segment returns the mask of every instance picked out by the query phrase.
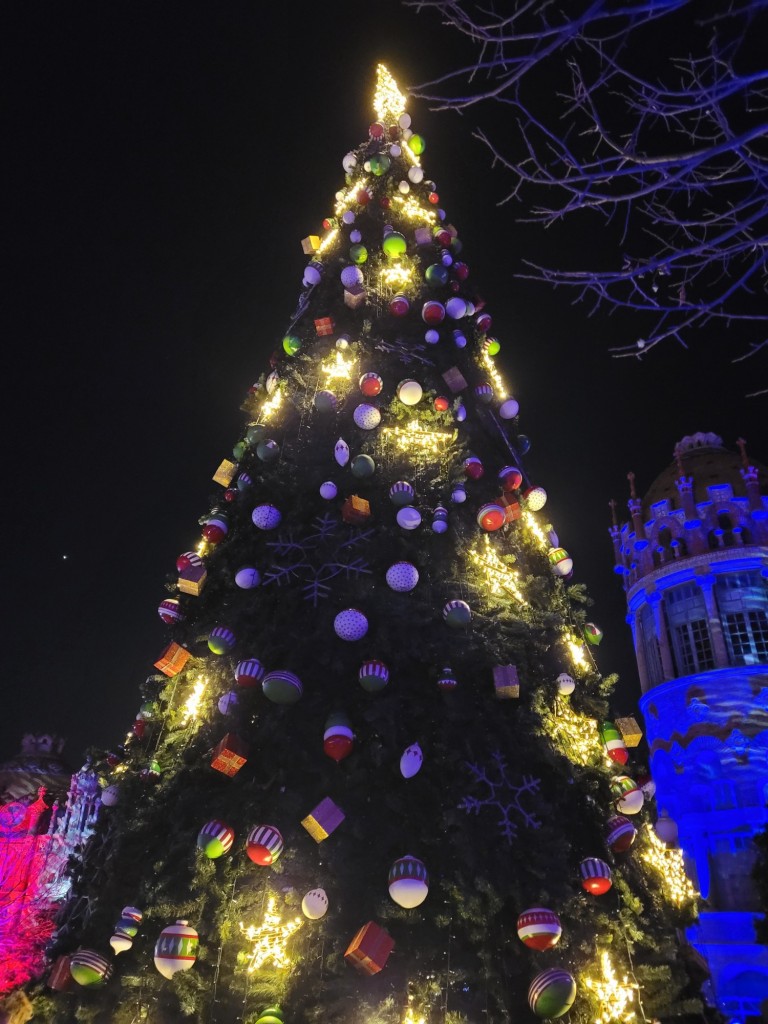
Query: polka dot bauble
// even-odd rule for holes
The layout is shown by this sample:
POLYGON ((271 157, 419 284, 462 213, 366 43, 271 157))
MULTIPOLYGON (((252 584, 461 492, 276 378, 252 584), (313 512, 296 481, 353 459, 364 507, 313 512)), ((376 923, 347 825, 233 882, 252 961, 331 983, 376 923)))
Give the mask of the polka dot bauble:
POLYGON ((254 508, 252 514, 252 523, 259 529, 267 531, 278 527, 282 519, 282 514, 276 507, 270 504, 261 504, 254 508))
POLYGON ((355 423, 360 429, 367 430, 372 430, 379 426, 381 419, 381 412, 377 407, 366 403, 361 403, 355 409, 353 413, 353 418, 355 423))
POLYGON ((387 571, 386 576, 386 581, 391 590, 398 592, 410 592, 415 588, 419 580, 419 573, 416 567, 412 563, 405 561, 395 562, 387 571))
POLYGON ((340 639, 351 642, 362 639, 368 631, 368 621, 365 615, 359 609, 349 608, 338 613, 334 620, 334 631, 340 639))

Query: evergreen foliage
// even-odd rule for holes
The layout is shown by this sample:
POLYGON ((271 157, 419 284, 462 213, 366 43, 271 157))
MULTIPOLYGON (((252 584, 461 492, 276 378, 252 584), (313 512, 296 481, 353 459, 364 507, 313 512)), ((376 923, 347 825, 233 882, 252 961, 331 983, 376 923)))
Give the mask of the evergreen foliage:
POLYGON ((476 522, 481 505, 500 499, 499 469, 523 461, 517 421, 498 416, 502 385, 487 354, 480 295, 454 272, 461 243, 434 239, 441 224, 430 181, 413 183, 405 207, 398 184, 419 161, 406 155, 409 135, 386 116, 384 142, 373 136, 358 148, 336 216, 352 210, 355 224, 332 223, 313 262, 321 278, 306 285, 288 333, 302 343, 294 355, 279 353, 246 398, 247 432, 238 447, 240 483, 212 497, 212 512, 228 518, 228 534, 220 543, 201 545, 208 576, 200 596, 178 595, 185 617, 168 635, 193 656, 176 677, 153 673, 141 687, 143 736, 135 735, 117 758, 99 755, 104 784, 119 786, 119 803, 104 810, 93 849, 82 864, 56 953, 89 947, 105 953, 122 906, 133 903, 145 914, 132 948, 115 959, 115 975, 103 987, 39 999, 37 1019, 55 1022, 256 1021, 266 1006, 281 1005, 287 1022, 399 1024, 406 1010, 443 1024, 532 1020, 526 994, 532 978, 547 967, 563 966, 580 986, 570 1019, 592 1021, 597 1008, 581 978, 595 969, 600 949, 609 949, 619 974, 636 978, 647 1016, 677 1015, 696 1009, 673 930, 691 918, 691 905, 676 909, 665 902, 663 885, 641 862, 635 849, 617 856, 606 848, 606 821, 615 811, 609 782, 616 773, 597 736, 612 681, 601 678, 590 658, 573 663, 568 641, 582 642, 586 596, 554 575, 546 554, 553 541, 529 512, 486 535, 476 522), (319 921, 305 920, 288 944, 291 966, 247 971, 249 947, 239 923, 258 925, 272 896, 284 921, 300 917, 302 896, 317 886, 328 892, 329 912, 319 921), (153 945, 162 928, 182 917, 201 935, 194 968, 165 981, 152 966, 153 945), (233 667, 250 656, 300 677, 304 696, 289 707, 269 702, 259 687, 236 687, 233 667), (367 978, 343 961, 349 941, 366 921, 374 921, 395 939, 394 950, 382 972, 367 978), (420 908, 403 909, 387 893, 388 870, 408 853, 425 862, 430 892, 420 908), (549 907, 562 919, 563 937, 550 952, 531 951, 516 936, 516 917, 528 907, 549 907), (362 233, 366 303, 357 310, 346 305, 339 273, 349 265, 350 229, 362 233), (258 867, 245 856, 245 836, 258 823, 278 827, 286 849, 271 867, 258 867), (354 725, 354 750, 338 765, 323 753, 324 722, 340 709, 354 725), (463 296, 475 312, 439 325, 440 343, 426 344, 422 305, 463 296), (211 768, 212 751, 226 733, 237 733, 249 746, 248 761, 232 779, 211 768), (326 796, 344 810, 344 822, 318 845, 300 822, 326 796), (228 823, 237 833, 232 851, 211 861, 196 846, 198 832, 212 818, 228 823), (580 887, 579 863, 587 856, 610 862, 615 885, 604 896, 591 896, 580 887), (411 483, 423 521, 417 530, 401 529, 388 491, 399 479, 411 483), (334 634, 334 617, 345 608, 361 609, 370 623, 366 637, 349 643, 334 634), (337 438, 375 462, 374 475, 359 479, 333 459, 337 438), (397 443, 391 428, 413 424, 441 435, 435 452, 397 443), (390 683, 377 694, 365 691, 356 678, 365 659, 380 659, 389 667, 390 683), (515 587, 493 587, 469 553, 487 545, 515 587), (417 566, 420 581, 410 593, 394 592, 386 583, 387 568, 401 560, 417 566), (517 666, 520 697, 497 699, 492 670, 499 665, 517 666), (574 714, 590 750, 579 757, 554 726, 574 714), (452 630, 441 613, 450 600, 465 600, 473 610, 470 626, 452 630), (371 517, 359 526, 342 521, 341 506, 353 494, 370 502, 371 517), (227 626, 238 640, 231 654, 212 655, 206 640, 215 626, 227 626), (398 768, 403 750, 416 742, 425 754, 419 774, 405 779, 398 768), (381 251, 386 224, 407 238, 407 253, 394 262, 381 251), (355 426, 353 411, 363 401, 381 409, 381 426, 368 431, 355 426), (283 513, 277 530, 257 530, 250 514, 265 502, 283 513), (407 376, 421 382, 425 397, 413 408, 397 398, 397 384, 407 376), (393 143, 404 150, 380 176, 364 167, 393 143), (366 371, 381 374, 382 394, 365 399, 356 382, 366 371), (246 564, 260 569, 261 586, 240 590, 233 577, 246 564), (321 413, 313 404, 317 390, 334 390, 338 411, 321 413), (338 354, 351 368, 350 378, 328 379, 323 370, 338 354), (206 683, 197 716, 185 718, 188 698, 201 677, 206 683), (442 260, 449 284, 428 287, 423 272, 442 260), (573 697, 559 696, 556 676, 565 670, 577 678, 573 697), (463 463, 471 455, 483 461, 483 477, 465 481, 463 463), (467 388, 452 395, 442 375, 457 366, 467 388), (389 303, 398 291, 410 298, 408 316, 392 316, 389 303), (430 530, 433 508, 448 508, 447 532, 430 530), (387 286, 382 272, 396 265, 407 271, 399 288, 387 286), (256 449, 267 438, 279 445, 279 458, 264 462, 256 449), (438 689, 437 678, 449 665, 458 683, 451 691, 438 689), (324 480, 336 481, 339 495, 329 502, 318 493, 324 480), (332 335, 318 336, 314 321, 327 316, 335 321, 332 335), (238 705, 223 715, 217 701, 235 689, 238 705), (483 403, 474 389, 492 379, 493 403, 483 403), (466 503, 450 502, 458 481, 466 485, 466 503), (437 395, 451 399, 445 412, 433 407, 437 395), (416 242, 415 228, 429 228, 428 242, 416 242), (465 348, 453 342, 457 327, 467 336, 465 348))

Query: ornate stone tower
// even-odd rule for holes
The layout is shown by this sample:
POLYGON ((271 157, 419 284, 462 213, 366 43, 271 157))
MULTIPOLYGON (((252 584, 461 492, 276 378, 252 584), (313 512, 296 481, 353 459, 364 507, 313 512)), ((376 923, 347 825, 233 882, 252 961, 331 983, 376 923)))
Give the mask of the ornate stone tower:
POLYGON ((713 1000, 730 1021, 746 1024, 747 1017, 760 1015, 762 1001, 768 998, 768 948, 755 943, 756 900, 750 875, 754 860, 752 837, 768 825, 768 473, 747 457, 744 440, 737 442, 741 452, 728 451, 716 434, 686 436, 674 449, 675 460, 660 474, 642 499, 637 495, 633 473, 630 479, 629 522, 620 526, 615 517, 611 532, 617 573, 623 580, 642 690, 641 702, 659 811, 673 820, 665 823, 668 834, 677 825, 679 841, 704 902, 698 923, 689 930, 689 940, 709 962, 713 1000))

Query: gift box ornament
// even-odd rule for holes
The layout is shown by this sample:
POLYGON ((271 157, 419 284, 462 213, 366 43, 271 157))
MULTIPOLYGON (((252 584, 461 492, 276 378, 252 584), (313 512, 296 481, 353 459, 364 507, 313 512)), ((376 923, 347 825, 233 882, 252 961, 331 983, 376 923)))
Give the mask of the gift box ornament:
POLYGON ((353 525, 358 525, 364 523, 369 519, 371 514, 370 507, 370 503, 365 499, 352 495, 345 500, 342 506, 342 518, 344 522, 353 525))
POLYGON ((366 291, 363 285, 356 284, 344 290, 344 302, 347 307, 351 309, 358 309, 366 302, 366 291))
POLYGON ((237 463, 225 458, 220 464, 212 478, 214 482, 224 487, 229 487, 236 474, 238 467, 237 463))
POLYGON ((632 748, 637 747, 642 739, 643 734, 641 729, 636 720, 632 717, 626 717, 622 718, 616 718, 614 723, 620 732, 626 746, 632 748))
POLYGON ((317 336, 328 336, 332 334, 334 330, 334 322, 332 318, 328 317, 323 317, 314 320, 314 324, 317 336))
POLYGON ((190 565, 179 572, 177 585, 180 592, 193 596, 200 596, 207 579, 207 570, 205 565, 201 562, 200 564, 190 565))
POLYGON ((182 671, 191 656, 188 650, 173 642, 163 651, 163 652, 154 664, 155 667, 167 676, 172 678, 182 671))
POLYGON ((493 667, 493 675, 495 691, 497 698, 503 699, 518 698, 520 694, 520 686, 517 668, 513 665, 501 665, 493 667))
POLYGON ((74 983, 70 970, 70 956, 66 955, 60 955, 56 960, 52 967, 46 983, 48 987, 54 991, 61 992, 71 991, 74 983))
POLYGON ((344 955, 344 959, 357 970, 364 975, 371 976, 379 972, 384 968, 395 944, 391 936, 382 928, 374 922, 368 922, 356 933, 344 955))
POLYGON ((466 389, 469 385, 461 372, 457 367, 451 367, 442 374, 443 379, 452 393, 456 394, 466 389))
POLYGON ((346 818, 343 812, 330 798, 324 798, 300 823, 318 844, 330 836, 346 818))
POLYGON ((215 747, 212 754, 211 767, 228 777, 233 777, 247 761, 249 750, 248 746, 236 733, 227 733, 215 747))
POLYGON ((302 252, 307 255, 313 255, 319 250, 320 244, 320 240, 319 236, 314 235, 310 235, 301 240, 302 252))

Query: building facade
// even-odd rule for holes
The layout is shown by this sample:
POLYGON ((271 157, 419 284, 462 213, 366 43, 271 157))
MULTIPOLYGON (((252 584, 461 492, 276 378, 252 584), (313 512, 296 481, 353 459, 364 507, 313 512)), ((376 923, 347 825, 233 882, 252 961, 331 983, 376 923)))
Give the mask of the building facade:
POLYGON ((700 917, 687 936, 706 959, 710 968, 709 996, 729 1021, 742 1023, 761 1014, 761 1004, 768 999, 768 947, 754 941, 758 907, 751 876, 755 858, 753 836, 768 827, 768 473, 747 457, 745 442, 738 441, 739 452, 729 451, 715 434, 697 434, 683 439, 675 448, 675 459, 640 498, 630 473, 629 523, 614 523, 611 529, 616 571, 623 581, 642 691, 640 706, 644 718, 659 811, 676 822, 679 842, 703 900, 700 917))

